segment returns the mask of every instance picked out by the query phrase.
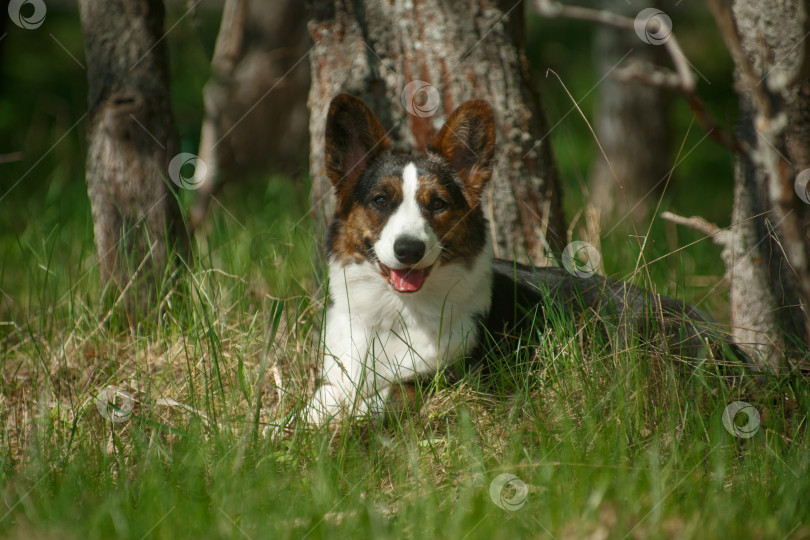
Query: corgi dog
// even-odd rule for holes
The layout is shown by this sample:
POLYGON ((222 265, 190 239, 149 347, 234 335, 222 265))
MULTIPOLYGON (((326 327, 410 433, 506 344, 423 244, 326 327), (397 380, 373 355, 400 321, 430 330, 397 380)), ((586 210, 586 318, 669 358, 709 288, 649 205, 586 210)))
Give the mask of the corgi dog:
POLYGON ((433 374, 460 359, 480 356, 485 334, 515 333, 526 319, 536 324, 537 317, 525 317, 526 312, 539 309, 545 296, 576 311, 591 309, 618 317, 632 327, 643 327, 646 320, 667 321, 669 334, 681 336, 681 343, 702 348, 710 319, 693 307, 671 299, 658 297, 625 283, 595 276, 579 277, 559 268, 534 268, 494 259, 488 224, 480 201, 491 177, 495 144, 495 119, 489 103, 479 99, 460 104, 428 145, 425 154, 396 153, 374 113, 360 99, 343 93, 331 101, 326 124, 326 170, 336 196, 336 206, 326 236, 329 283, 329 296, 322 336, 323 358, 320 383, 305 412, 308 423, 320 426, 338 418, 380 414, 393 384, 433 374), (684 321, 691 323, 684 338, 684 321))

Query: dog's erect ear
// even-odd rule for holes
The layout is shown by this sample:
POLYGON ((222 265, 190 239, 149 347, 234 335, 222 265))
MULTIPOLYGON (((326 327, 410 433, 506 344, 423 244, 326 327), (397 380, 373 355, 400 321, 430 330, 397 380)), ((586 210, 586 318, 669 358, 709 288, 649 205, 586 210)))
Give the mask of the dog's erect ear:
POLYGON ((354 182, 365 170, 370 162, 381 153, 389 149, 391 144, 378 120, 368 107, 359 99, 351 95, 341 94, 332 99, 328 113, 326 127, 326 165, 328 177, 340 196, 342 191, 350 189, 354 182))
POLYGON ((491 178, 495 144, 495 132, 494 117, 491 106, 485 100, 474 100, 463 103, 452 113, 440 131, 428 145, 428 150, 442 155, 448 160, 465 185, 465 195, 470 206, 477 204, 481 194, 491 178))

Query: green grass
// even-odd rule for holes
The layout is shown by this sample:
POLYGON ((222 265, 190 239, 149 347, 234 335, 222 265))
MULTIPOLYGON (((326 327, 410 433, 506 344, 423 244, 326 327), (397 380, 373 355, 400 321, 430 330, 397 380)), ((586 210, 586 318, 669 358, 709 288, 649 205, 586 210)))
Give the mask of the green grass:
MULTIPOLYGON (((311 432, 293 424, 288 433, 264 437, 264 428, 301 408, 314 382, 310 368, 317 359, 314 341, 322 306, 308 294, 315 288, 310 223, 300 220, 306 206, 287 179, 270 178, 263 195, 247 200, 237 191, 223 194, 223 207, 215 208, 194 262, 164 300, 160 324, 149 319, 133 332, 122 315, 103 302, 88 235, 70 244, 56 228, 9 247, 26 266, 8 274, 0 287, 13 291, 21 274, 28 279, 6 311, 0 348, 2 374, 0 512, 0 536, 14 538, 220 538, 416 537, 703 538, 807 536, 810 447, 806 431, 807 385, 802 381, 776 381, 752 390, 731 389, 708 370, 690 370, 663 354, 640 345, 612 349, 588 320, 571 321, 551 309, 534 337, 543 346, 494 344, 491 354, 503 367, 485 379, 469 373, 453 385, 440 378, 425 387, 422 408, 406 408, 382 423, 344 425, 341 430, 311 432), (734 400, 750 401, 762 414, 762 425, 752 439, 735 438, 722 425, 722 410, 734 400), (516 476, 529 490, 523 506, 513 512, 499 508, 490 497, 490 483, 504 473, 516 476), (112 384, 133 395, 134 409, 116 424, 99 413, 98 393, 112 384)), ((507 501, 515 494, 514 484, 503 489, 507 501)))

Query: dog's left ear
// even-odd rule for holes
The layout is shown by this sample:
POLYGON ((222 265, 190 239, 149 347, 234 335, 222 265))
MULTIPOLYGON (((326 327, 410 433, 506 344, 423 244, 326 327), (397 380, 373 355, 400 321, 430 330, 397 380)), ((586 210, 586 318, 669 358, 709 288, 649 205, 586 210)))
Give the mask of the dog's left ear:
POLYGON ((382 153, 390 149, 391 144, 378 120, 372 112, 360 99, 348 94, 341 94, 332 99, 327 117, 325 149, 327 174, 340 199, 348 194, 355 182, 367 168, 370 162, 382 153))
POLYGON ((428 151, 439 153, 445 157, 458 174, 465 186, 465 196, 471 207, 477 204, 484 189, 491 178, 495 144, 495 132, 494 117, 491 106, 485 100, 472 100, 462 104, 453 112, 439 132, 428 145, 428 151))

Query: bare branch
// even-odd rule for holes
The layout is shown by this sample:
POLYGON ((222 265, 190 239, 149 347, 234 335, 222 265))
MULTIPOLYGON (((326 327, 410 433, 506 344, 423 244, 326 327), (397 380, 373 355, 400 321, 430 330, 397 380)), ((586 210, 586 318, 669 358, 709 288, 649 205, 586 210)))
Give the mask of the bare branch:
POLYGON ((650 86, 660 87, 671 90, 680 90, 681 86, 681 80, 677 73, 643 60, 633 59, 629 59, 622 66, 615 69, 610 75, 615 79, 624 82, 635 82, 650 86))
MULTIPOLYGON (((701 124, 714 140, 729 150, 750 159, 750 150, 747 145, 739 141, 714 120, 707 108, 695 93, 696 84, 690 65, 670 27, 669 34, 664 44, 676 68, 677 73, 643 61, 632 60, 615 71, 612 76, 623 81, 632 81, 678 91, 682 93, 701 124)), ((536 0, 535 7, 540 14, 549 17, 562 17, 595 22, 629 30, 635 30, 635 19, 605 11, 584 7, 564 5, 554 0, 536 0)))
MULTIPOLYGON (((562 4, 554 0, 535 0, 535 6, 538 13, 549 18, 558 17, 595 22, 629 30, 635 30, 635 19, 602 10, 578 6, 570 6, 562 4)), ((680 90, 687 92, 693 92, 696 86, 695 79, 688 61, 670 27, 668 38, 664 41, 664 45, 672 59, 680 80, 680 90)))
MULTIPOLYGON (((686 217, 678 215, 668 211, 664 211, 661 215, 662 218, 677 224, 686 226, 709 236, 715 237, 723 231, 715 224, 710 222, 703 218, 698 216, 686 217)), ((716 237, 714 241, 718 241, 716 237)))

